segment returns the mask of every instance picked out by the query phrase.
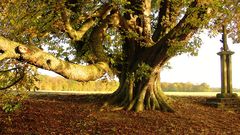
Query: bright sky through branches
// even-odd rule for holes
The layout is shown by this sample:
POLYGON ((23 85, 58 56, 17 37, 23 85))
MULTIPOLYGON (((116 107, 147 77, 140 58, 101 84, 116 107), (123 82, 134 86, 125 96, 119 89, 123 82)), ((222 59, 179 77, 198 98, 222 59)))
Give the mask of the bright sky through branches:
MULTIPOLYGON (((222 45, 221 41, 220 43, 221 35, 218 36, 214 38, 210 38, 205 34, 201 34, 201 37, 203 41, 203 44, 199 51, 199 55, 195 57, 186 55, 186 54, 172 58, 170 62, 172 69, 164 69, 161 73, 161 81, 164 82, 190 82, 195 84, 206 83, 210 85, 212 87, 221 87, 220 68, 220 56, 218 55, 217 54, 222 46, 222 45)), ((230 50, 235 52, 232 56, 232 62, 233 68, 232 66, 233 74, 233 87, 236 88, 240 88, 240 44, 232 44, 232 40, 228 39, 228 43, 230 50)), ((58 75, 50 71, 40 70, 41 73, 46 74, 53 76, 54 76, 58 75)))
MULTIPOLYGON (((190 82, 198 84, 206 82, 208 84, 212 87, 221 87, 221 83, 220 62, 220 56, 215 53, 219 53, 221 46, 222 48, 222 44, 220 41, 221 37, 220 35, 214 38, 209 38, 206 34, 202 34, 201 37, 203 41, 203 44, 199 51, 199 55, 195 57, 186 55, 186 54, 172 58, 170 61, 170 66, 171 64, 172 69, 164 69, 161 73, 161 81, 164 82, 190 82)), ((228 39, 228 45, 230 49, 230 50, 235 52, 232 56, 233 83, 233 87, 236 88, 240 88, 240 44, 232 44, 232 40, 228 39)))

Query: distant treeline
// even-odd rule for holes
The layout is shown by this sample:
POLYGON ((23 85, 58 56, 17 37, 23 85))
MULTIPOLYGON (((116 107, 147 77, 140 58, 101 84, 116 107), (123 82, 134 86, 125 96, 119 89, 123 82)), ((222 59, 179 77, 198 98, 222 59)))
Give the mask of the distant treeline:
POLYGON ((178 91, 187 92, 210 92, 211 90, 210 86, 206 83, 197 84, 187 83, 170 83, 162 82, 161 85, 163 91, 174 92, 180 92, 178 91))
POLYGON ((53 77, 45 75, 40 75, 36 78, 39 78, 39 80, 36 84, 39 89, 44 90, 50 90, 67 91, 114 91, 116 90, 118 86, 118 82, 114 81, 95 81, 83 82, 79 82, 71 80, 66 79, 62 77, 53 77))
MULTIPOLYGON (((44 90, 49 90, 68 91, 114 91, 118 88, 119 84, 117 81, 110 81, 104 80, 85 82, 79 82, 71 80, 66 79, 62 77, 53 77, 45 75, 39 75, 36 77, 40 80, 36 84, 39 89, 44 90)), ((163 91, 170 92, 219 92, 222 90, 219 88, 212 88, 206 83, 197 84, 187 83, 173 83, 161 82, 161 87, 163 91)), ((239 91, 239 89, 234 89, 234 91, 239 91)))
MULTIPOLYGON (((221 88, 211 88, 211 91, 214 92, 220 92, 221 90, 221 88)), ((239 92, 240 90, 240 89, 236 88, 233 88, 233 92, 237 92, 235 91, 239 92)))
MULTIPOLYGON (((174 92, 220 92, 221 90, 221 88, 211 88, 207 83, 195 84, 189 83, 191 82, 185 83, 172 83, 162 82, 161 85, 163 91, 174 92)), ((233 91, 240 91, 240 89, 235 89, 234 87, 233 91)))

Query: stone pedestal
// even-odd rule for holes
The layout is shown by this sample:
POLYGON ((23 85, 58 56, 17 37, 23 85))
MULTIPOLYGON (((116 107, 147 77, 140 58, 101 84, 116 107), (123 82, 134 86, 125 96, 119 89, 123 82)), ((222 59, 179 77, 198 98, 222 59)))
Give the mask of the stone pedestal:
POLYGON ((231 55, 235 53, 234 52, 227 50, 227 51, 223 49, 222 51, 217 54, 220 55, 221 67, 221 93, 216 94, 216 98, 211 98, 207 99, 207 104, 221 109, 226 110, 240 111, 240 99, 239 99, 237 94, 232 92, 232 66, 231 55))
POLYGON ((231 111, 240 111, 240 100, 236 94, 232 94, 231 97, 227 97, 221 98, 220 97, 214 98, 208 98, 207 100, 207 104, 214 107, 224 110, 231 111))

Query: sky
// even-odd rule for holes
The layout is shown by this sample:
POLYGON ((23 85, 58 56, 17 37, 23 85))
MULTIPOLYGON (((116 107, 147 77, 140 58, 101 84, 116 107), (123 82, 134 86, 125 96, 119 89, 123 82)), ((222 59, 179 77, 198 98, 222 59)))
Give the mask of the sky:
MULTIPOLYGON (((190 82, 194 84, 198 84, 205 83, 209 84, 212 87, 216 87, 220 88, 221 87, 221 83, 220 60, 220 56, 218 55, 217 54, 222 46, 222 45, 221 41, 220 43, 221 35, 218 36, 214 38, 210 38, 205 34, 201 34, 201 37, 203 41, 203 44, 200 49, 199 52, 198 56, 190 56, 185 54, 178 56, 175 57, 170 60, 170 66, 173 68, 169 69, 164 69, 161 73, 161 81, 164 82, 190 82)), ((233 72, 232 74, 233 84, 233 88, 240 88, 240 61, 240 48, 240 44, 232 44, 232 40, 228 39, 228 43, 229 47, 230 50, 235 52, 232 56, 232 68, 233 72)), ((52 72, 49 72, 41 70, 39 71, 43 74, 47 74, 52 76, 56 76, 56 74, 52 72)))
MULTIPOLYGON (((203 44, 200 49, 199 52, 198 56, 189 56, 185 54, 175 57, 170 60, 170 65, 173 69, 164 69, 161 73, 161 81, 164 82, 190 82, 196 84, 204 83, 204 82, 208 84, 212 87, 221 87, 221 83, 220 60, 220 56, 218 55, 217 54, 222 46, 222 43, 220 42, 221 36, 218 36, 214 38, 210 38, 205 34, 201 34, 201 37, 203 41, 203 44)), ((232 56, 232 70, 233 88, 240 88, 240 44, 232 44, 232 40, 228 39, 228 45, 230 50, 234 52, 235 52, 232 56)))

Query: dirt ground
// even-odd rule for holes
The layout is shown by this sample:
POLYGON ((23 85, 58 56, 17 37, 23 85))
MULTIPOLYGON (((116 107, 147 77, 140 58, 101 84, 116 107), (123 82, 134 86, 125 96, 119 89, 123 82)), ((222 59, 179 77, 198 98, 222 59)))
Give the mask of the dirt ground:
POLYGON ((189 134, 196 135, 240 135, 240 112, 225 111, 204 105, 206 97, 172 97, 175 103, 174 107, 176 111, 175 113, 170 113, 155 111, 146 111, 139 113, 124 111, 113 111, 107 110, 99 111, 105 99, 102 95, 87 95, 83 96, 77 95, 37 95, 39 96, 34 96, 25 101, 22 109, 12 114, 7 114, 1 111, 0 112, 0 134, 5 135, 64 135, 116 135, 120 134, 137 135, 185 135, 189 134))

